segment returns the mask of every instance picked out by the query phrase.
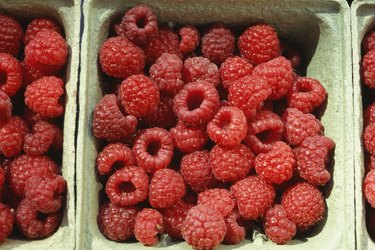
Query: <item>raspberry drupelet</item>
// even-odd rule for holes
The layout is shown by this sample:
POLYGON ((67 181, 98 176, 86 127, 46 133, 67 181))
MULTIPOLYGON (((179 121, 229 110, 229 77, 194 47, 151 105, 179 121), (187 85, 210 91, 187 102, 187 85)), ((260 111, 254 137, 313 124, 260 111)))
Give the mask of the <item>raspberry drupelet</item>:
POLYGON ((15 116, 11 116, 8 120, 1 124, 0 121, 0 154, 1 154, 7 157, 17 156, 22 150, 24 145, 24 138, 28 132, 28 128, 25 122, 19 117, 15 116))
POLYGON ((235 205, 234 199, 229 191, 225 189, 215 188, 211 189, 209 189, 198 194, 198 205, 205 205, 203 206, 209 207, 217 211, 224 218, 228 216, 231 212, 234 209, 235 205))
POLYGON ((370 88, 374 89, 375 87, 375 50, 370 50, 370 51, 366 53, 363 57, 361 66, 361 74, 363 83, 370 88))
POLYGON ((363 141, 365 148, 366 151, 371 155, 375 156, 375 123, 371 123, 364 128, 363 133, 363 141))
POLYGON ((178 203, 171 207, 162 210, 162 212, 164 220, 165 233, 167 233, 170 237, 174 238, 183 239, 181 233, 181 229, 184 221, 186 217, 187 213, 194 205, 192 204, 187 203, 181 200, 178 203))
POLYGON ((0 90, 0 124, 3 123, 11 117, 12 113, 12 103, 10 97, 4 92, 0 90))
POLYGON ((120 143, 110 143, 99 153, 96 159, 96 162, 98 173, 102 175, 106 175, 111 173, 118 168, 122 168, 128 166, 132 166, 136 165, 136 161, 135 156, 132 150, 124 144, 120 143))
POLYGON ((12 55, 13 56, 17 56, 19 53, 21 47, 21 43, 23 36, 23 32, 22 28, 18 22, 11 17, 6 15, 0 14, 0 23, 2 24, 0 28, 0 53, 8 53, 12 55))
POLYGON ((228 58, 221 64, 220 69, 220 74, 223 85, 225 88, 229 88, 232 83, 236 81, 245 76, 250 76, 252 73, 254 68, 253 65, 243 58, 238 56, 234 56, 236 57, 230 57, 228 58))
POLYGON ((216 64, 213 63, 208 59, 204 57, 193 57, 186 59, 184 62, 182 73, 183 81, 186 83, 194 82, 200 80, 206 81, 216 86, 219 84, 220 77, 220 73, 218 68, 216 64))
POLYGON ((158 234, 161 234, 164 230, 164 222, 162 214, 155 209, 145 208, 137 214, 135 221, 134 232, 135 238, 139 241, 146 246, 152 246, 156 244, 159 240, 158 234))
POLYGON ((173 139, 174 145, 177 148, 182 152, 187 153, 191 153, 203 149, 208 139, 208 135, 205 130, 206 130, 204 126, 190 127, 185 126, 180 120, 176 126, 170 129, 170 133, 173 139))
POLYGON ((0 244, 2 244, 11 233, 13 229, 14 223, 14 215, 10 208, 7 205, 0 203, 0 244))
POLYGON ((188 25, 183 27, 179 30, 179 34, 181 38, 179 45, 179 50, 185 55, 190 53, 194 51, 197 47, 199 43, 200 38, 200 34, 198 30, 194 27, 190 25, 188 25))
POLYGON ((277 244, 285 244, 292 239, 292 238, 296 233, 296 225, 291 221, 288 218, 286 210, 280 205, 277 204, 267 210, 264 217, 264 225, 266 236, 271 240, 277 244))
POLYGON ((52 30, 60 34, 62 33, 60 28, 58 24, 54 21, 50 19, 46 18, 39 18, 32 20, 28 25, 25 32, 25 36, 23 37, 23 41, 26 46, 30 41, 34 39, 40 31, 47 30, 52 30))
POLYGON ((364 110, 363 115, 363 123, 364 127, 372 123, 375 123, 375 102, 373 102, 364 110))
POLYGON ((365 178, 363 185, 363 192, 366 199, 370 206, 374 208, 375 206, 375 170, 370 170, 372 171, 368 172, 365 178))
POLYGON ((20 89, 22 85, 22 67, 20 62, 15 58, 8 54, 4 53, 0 53, 0 90, 4 92, 9 96, 14 96, 20 89))
POLYGON ((373 31, 369 32, 364 38, 362 42, 362 46, 364 53, 368 53, 367 52, 375 49, 375 32, 373 31))

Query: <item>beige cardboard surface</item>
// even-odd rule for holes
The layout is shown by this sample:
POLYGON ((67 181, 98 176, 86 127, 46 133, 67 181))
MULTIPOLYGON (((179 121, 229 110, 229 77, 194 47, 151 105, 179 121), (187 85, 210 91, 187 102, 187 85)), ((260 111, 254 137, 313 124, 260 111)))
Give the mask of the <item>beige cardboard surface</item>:
MULTIPOLYGON (((80 105, 77 151, 77 249, 138 249, 144 247, 138 243, 118 243, 108 240, 100 233, 96 221, 99 205, 99 191, 103 188, 97 178, 95 171, 95 160, 98 148, 98 144, 91 132, 93 106, 103 97, 100 85, 97 54, 100 46, 107 38, 112 19, 123 15, 124 11, 142 2, 148 4, 155 12, 162 23, 166 22, 197 25, 215 22, 223 22, 233 25, 248 25, 257 21, 264 21, 273 25, 280 35, 298 44, 303 50, 310 61, 307 70, 307 75, 319 79, 328 91, 328 102, 321 120, 325 127, 325 134, 334 139, 336 145, 334 161, 333 179, 325 190, 327 208, 327 215, 323 222, 304 238, 299 238, 281 247, 267 240, 263 234, 255 232, 253 236, 236 246, 221 246, 217 249, 274 249, 278 248, 293 249, 355 249, 354 195, 353 140, 353 100, 350 33, 350 12, 346 1, 336 0, 246 0, 228 1, 222 0, 200 1, 195 0, 173 1, 140 1, 132 0, 126 1, 116 0, 106 1, 90 0, 85 2, 83 10, 85 27, 82 41, 80 87, 79 97, 80 105)), ((191 249, 185 243, 171 242, 167 237, 154 247, 150 247, 146 249, 159 249, 163 247, 170 249, 191 249)))
POLYGON ((64 122, 64 134, 63 151, 62 174, 67 182, 67 197, 66 206, 64 212, 64 217, 60 227, 57 232, 48 238, 40 240, 12 239, 7 239, 4 243, 0 245, 0 249, 52 249, 75 249, 75 150, 74 139, 75 141, 77 100, 78 73, 79 61, 80 10, 79 1, 71 0, 55 0, 51 1, 35 0, 20 0, 8 1, 0 0, 0 13, 8 13, 17 18, 27 21, 37 17, 50 17, 58 21, 65 31, 65 37, 69 47, 69 59, 66 68, 66 83, 65 88, 66 92, 65 96, 66 98, 64 122))

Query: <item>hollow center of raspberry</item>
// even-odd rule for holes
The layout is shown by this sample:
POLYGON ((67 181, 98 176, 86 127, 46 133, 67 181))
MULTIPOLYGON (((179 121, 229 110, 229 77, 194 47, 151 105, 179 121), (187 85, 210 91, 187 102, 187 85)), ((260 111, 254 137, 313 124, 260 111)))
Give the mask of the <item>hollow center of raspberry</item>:
POLYGON ((192 111, 200 107, 204 99, 203 93, 201 92, 191 92, 188 97, 187 102, 188 110, 191 111, 192 111))
POLYGON ((299 92, 301 92, 306 93, 311 92, 312 88, 312 86, 304 84, 299 84, 297 85, 298 91, 299 92))
POLYGON ((136 24, 138 28, 144 28, 146 24, 146 20, 145 17, 141 17, 136 20, 136 24))
POLYGON ((231 123, 231 114, 227 113, 223 113, 225 114, 222 114, 222 116, 219 121, 219 126, 224 130, 226 130, 231 123))
POLYGON ((40 221, 45 221, 47 218, 47 214, 39 212, 37 214, 37 219, 40 221))
POLYGON ((148 154, 152 155, 153 156, 157 155, 161 147, 161 145, 160 141, 152 141, 152 142, 148 144, 147 149, 148 154))
POLYGON ((130 182, 122 182, 118 187, 120 192, 123 193, 130 193, 135 191, 136 189, 134 185, 130 182))
POLYGON ((6 83, 7 79, 7 74, 4 72, 0 72, 0 85, 4 85, 6 83))

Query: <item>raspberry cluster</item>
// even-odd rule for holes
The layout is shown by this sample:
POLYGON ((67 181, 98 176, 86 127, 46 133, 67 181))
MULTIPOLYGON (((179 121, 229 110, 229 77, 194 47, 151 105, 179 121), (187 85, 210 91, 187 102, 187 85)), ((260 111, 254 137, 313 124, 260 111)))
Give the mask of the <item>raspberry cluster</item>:
POLYGON ((211 249, 221 244, 239 244, 252 230, 253 224, 263 227, 267 238, 278 244, 286 244, 299 232, 305 232, 323 219, 326 210, 324 198, 320 190, 331 178, 329 162, 335 143, 323 134, 323 126, 312 112, 326 101, 327 94, 323 85, 316 79, 297 75, 296 71, 301 65, 301 57, 297 50, 281 42, 275 29, 267 24, 255 24, 244 30, 238 38, 227 25, 216 23, 205 29, 189 25, 171 28, 159 23, 155 14, 148 6, 140 5, 126 11, 120 23, 113 28, 118 36, 109 38, 101 46, 99 52, 99 64, 105 79, 116 78, 112 83, 104 82, 108 86, 103 97, 94 108, 92 132, 97 139, 103 140, 103 147, 98 154, 96 164, 99 179, 105 188, 105 196, 98 215, 98 225, 104 236, 111 240, 122 242, 134 237, 146 246, 155 245, 160 239, 161 234, 184 240, 195 249, 211 249), (273 103, 286 108, 273 109, 273 103), (121 82, 119 86, 113 83, 121 82))
POLYGON ((68 59, 68 47, 59 24, 50 19, 40 18, 32 20, 25 29, 12 17, 0 13, 0 180, 0 243, 1 245, 17 226, 16 234, 21 233, 29 239, 41 239, 52 235, 59 227, 62 219, 67 186, 58 165, 62 160, 63 134, 62 128, 64 109, 64 68, 68 59))

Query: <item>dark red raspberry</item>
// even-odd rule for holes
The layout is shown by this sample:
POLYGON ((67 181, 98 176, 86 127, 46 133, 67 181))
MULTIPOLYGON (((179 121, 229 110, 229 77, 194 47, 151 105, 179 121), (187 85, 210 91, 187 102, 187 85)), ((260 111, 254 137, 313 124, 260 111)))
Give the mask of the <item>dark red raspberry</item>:
POLYGON ((98 139, 115 140, 120 140, 132 134, 135 130, 137 125, 137 118, 131 115, 126 115, 122 113, 117 98, 114 94, 107 94, 98 102, 94 108, 93 115, 93 128, 92 126, 93 133, 98 139))
POLYGON ((266 211, 264 221, 265 219, 264 226, 266 235, 269 239, 278 244, 285 244, 292 239, 292 238, 296 233, 296 225, 290 220, 288 218, 286 210, 280 205, 277 204, 270 208, 266 211))
POLYGON ((367 52, 375 49, 375 32, 373 31, 369 32, 364 38, 362 42, 363 53, 367 53, 367 52))
POLYGON ((375 156, 375 123, 370 123, 372 124, 367 125, 364 130, 363 133, 363 141, 366 151, 372 155, 375 156))
POLYGON ((274 188, 263 179, 259 176, 250 176, 237 182, 231 186, 231 190, 236 200, 239 211, 242 216, 246 219, 256 219, 260 216, 263 215, 267 208, 273 204, 275 196, 275 192, 274 188))
POLYGON ((151 8, 145 5, 138 5, 126 11, 120 23, 114 26, 117 35, 126 37, 132 42, 140 46, 145 45, 151 38, 157 34, 158 30, 158 26, 157 17, 154 13, 151 8))
POLYGON ((145 56, 143 50, 138 47, 123 37, 112 37, 107 40, 101 45, 99 53, 99 60, 101 68, 106 75, 112 76, 118 78, 124 79, 134 74, 138 74, 142 72, 145 64, 145 56))
POLYGON ((130 207, 121 207, 108 202, 100 205, 99 213, 97 218, 97 222, 100 230, 104 236, 111 240, 116 241, 124 241, 134 236, 133 232, 135 223, 135 218, 138 212, 136 207, 128 206, 130 207))
POLYGON ((187 127, 180 121, 179 121, 176 126, 170 129, 170 132, 172 136, 174 144, 174 146, 184 153, 191 153, 203 149, 208 139, 208 136, 205 130, 205 126, 191 127, 187 127))
POLYGON ((280 54, 283 56, 288 60, 289 60, 293 69, 295 69, 299 67, 301 63, 301 55, 298 50, 295 49, 291 44, 284 42, 280 44, 282 53, 280 54))
POLYGON ((267 153, 272 148, 272 144, 282 139, 283 133, 283 129, 284 125, 280 117, 276 114, 270 111, 259 111, 256 116, 249 124, 248 133, 244 141, 247 146, 254 152, 257 154, 263 153, 267 153))
POLYGON ((11 116, 7 121, 0 125, 0 153, 7 157, 11 157, 19 154, 22 150, 24 142, 24 138, 28 131, 27 125, 25 123, 21 118, 15 116, 11 116))
POLYGON ((293 85, 289 92, 287 97, 288 103, 290 107, 295 108, 303 112, 303 113, 307 113, 311 112, 318 107, 325 101, 327 93, 325 89, 321 83, 317 80, 312 78, 306 77, 298 77, 293 83, 293 85))
POLYGON ((207 207, 209 207, 216 210, 223 218, 227 217, 231 212, 235 206, 234 199, 229 191, 225 189, 216 188, 212 189, 209 189, 198 194, 198 205, 203 205, 207 207))
POLYGON ((370 170, 372 171, 368 172, 363 183, 363 192, 366 199, 371 206, 372 207, 374 208, 375 206, 375 170, 370 170))
POLYGON ((0 24, 1 22, 0 31, 0 53, 7 53, 16 56, 18 55, 21 45, 23 34, 22 28, 19 23, 12 18, 8 16, 0 14, 0 24))
POLYGON ((223 240, 225 236, 227 230, 225 222, 222 216, 215 210, 211 208, 201 205, 197 205, 189 210, 186 217, 182 227, 181 233, 186 242, 190 245, 195 249, 203 250, 206 249, 212 249, 219 245, 223 240))
POLYGON ((308 182, 313 185, 324 185, 331 179, 331 174, 326 170, 326 166, 329 162, 330 158, 330 152, 335 146, 334 141, 327 137, 321 136, 313 136, 305 139, 300 146, 300 147, 295 150, 295 154, 297 162, 298 175, 308 182))
MULTIPOLYGON (((13 213, 9 207, 8 206, 1 203, 0 204, 0 244, 4 242, 6 239, 11 233, 13 229, 14 221, 14 217, 13 213)), ((0 18, 1 20, 1 15, 0 18)))
POLYGON ((268 61, 279 56, 280 52, 280 42, 278 38, 277 32, 273 28, 273 27, 267 24, 258 24, 248 28, 243 32, 239 38, 238 43, 238 47, 240 51, 241 56, 249 60, 253 65, 257 65, 268 61))
POLYGON ((228 217, 224 218, 227 228, 227 232, 224 239, 223 243, 226 244, 234 245, 238 244, 245 238, 246 234, 246 229, 240 214, 237 209, 234 209, 229 215, 228 217))
POLYGON ((268 84, 266 80, 255 76, 246 76, 234 82, 230 85, 228 99, 232 106, 239 108, 243 111, 247 118, 252 119, 255 115, 257 110, 261 109, 263 103, 268 97, 272 93, 272 89, 268 84))
POLYGON ((218 180, 226 182, 234 182, 245 178, 250 171, 253 167, 254 156, 250 149, 246 146, 242 144, 239 145, 232 148, 219 147, 221 146, 217 145, 212 148, 210 152, 210 164, 214 175, 218 180))
POLYGON ((45 117, 49 118, 58 117, 62 115, 64 111, 64 107, 60 103, 60 99, 64 93, 64 82, 60 78, 52 76, 48 76, 37 80, 27 86, 25 93, 25 104, 33 111, 45 117))
POLYGON ((173 106, 174 104, 173 99, 166 97, 161 97, 160 101, 155 111, 151 114, 147 116, 142 119, 145 123, 151 127, 158 127, 168 129, 172 127, 176 122, 177 119, 175 115, 173 110, 173 106))
POLYGON ((163 210, 162 212, 164 220, 165 233, 167 233, 170 237, 175 238, 182 239, 181 231, 182 225, 186 217, 187 213, 194 205, 192 204, 186 203, 183 201, 179 201, 177 204, 169 208, 163 210))
POLYGON ((294 185, 288 189, 283 193, 282 198, 281 204, 286 211, 289 220, 295 223, 297 230, 303 231, 309 228, 318 222, 323 218, 326 209, 324 199, 320 191, 315 187, 307 183, 303 182, 304 183, 298 183, 294 185))
POLYGON ((200 81, 193 82, 186 84, 183 88, 174 98, 174 111, 178 118, 187 126, 195 126, 204 125, 208 123, 214 116, 220 105, 219 100, 219 96, 217 91, 213 85, 205 81, 199 80, 200 81))
POLYGON ((22 70, 23 85, 22 88, 26 88, 27 86, 28 85, 34 81, 39 79, 49 74, 44 73, 37 69, 25 63, 25 61, 23 61, 21 62, 22 70))
POLYGON ((202 80, 210 83, 214 85, 215 86, 219 84, 220 77, 220 73, 216 64, 212 63, 209 59, 202 57, 192 57, 187 59, 186 59, 183 66, 182 74, 182 78, 185 83, 196 82, 194 81, 202 80))
POLYGON ((179 50, 185 55, 194 51, 198 46, 200 38, 200 33, 194 26, 188 25, 183 27, 179 30, 179 34, 181 38, 181 40, 179 46, 179 50))
POLYGON ((5 177, 6 179, 5 173, 2 167, 1 166, 0 164, 0 201, 1 199, 1 194, 5 181, 5 177))
POLYGON ((217 64, 221 64, 223 62, 229 57, 233 56, 234 51, 235 47, 235 36, 225 25, 221 24, 214 24, 204 35, 202 38, 202 52, 203 56, 209 59, 213 62, 217 64))
POLYGON ((30 41, 34 39, 39 32, 45 30, 52 30, 60 34, 61 34, 61 30, 58 24, 52 20, 51 19, 43 18, 37 18, 39 19, 34 19, 27 27, 26 31, 25 32, 25 36, 23 37, 23 41, 26 46, 30 41))
POLYGON ((292 146, 299 146, 307 137, 311 137, 313 136, 322 134, 324 128, 318 119, 316 119, 314 115, 309 113, 305 114, 298 110, 293 108, 287 108, 283 115, 282 119, 284 123, 284 140, 292 146))
POLYGON ((4 122, 10 118, 12 114, 12 104, 11 100, 8 95, 4 92, 0 90, 0 124, 4 122))
POLYGON ((4 92, 9 96, 12 96, 16 94, 21 87, 22 85, 22 68, 20 62, 16 59, 10 55, 5 53, 0 53, 0 90, 4 92))
POLYGON ((156 244, 159 240, 158 234, 162 233, 164 229, 164 223, 162 214, 154 209, 146 208, 137 214, 135 221, 134 234, 137 240, 141 242, 144 246, 152 246, 156 244))
POLYGON ((230 57, 228 58, 221 64, 220 69, 220 74, 223 85, 225 88, 229 88, 232 83, 236 81, 245 76, 249 76, 252 74, 254 66, 245 59, 237 56, 234 57, 230 57))
POLYGON ((371 123, 375 123, 375 102, 374 102, 368 106, 363 113, 363 125, 366 126, 370 124, 371 123))
POLYGON ((173 96, 180 91, 184 84, 182 80, 182 74, 181 74, 183 66, 183 61, 177 55, 173 54, 163 53, 156 61, 156 63, 152 65, 149 71, 151 79, 158 85, 160 91, 168 94, 173 96))
POLYGON ((121 143, 110 143, 99 153, 96 159, 97 169, 100 175, 106 175, 112 173, 116 168, 120 168, 128 166, 132 166, 136 165, 136 160, 133 151, 125 145, 121 143))
POLYGON ((32 133, 27 134, 25 137, 24 145, 23 147, 26 154, 33 155, 42 155, 46 153, 53 145, 57 143, 56 141, 59 137, 58 133, 62 133, 57 126, 51 123, 44 121, 38 121, 32 128, 32 133))

